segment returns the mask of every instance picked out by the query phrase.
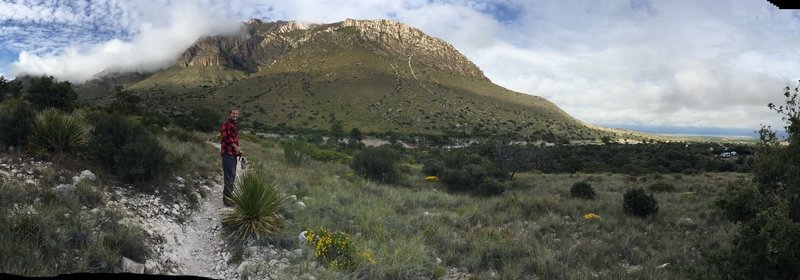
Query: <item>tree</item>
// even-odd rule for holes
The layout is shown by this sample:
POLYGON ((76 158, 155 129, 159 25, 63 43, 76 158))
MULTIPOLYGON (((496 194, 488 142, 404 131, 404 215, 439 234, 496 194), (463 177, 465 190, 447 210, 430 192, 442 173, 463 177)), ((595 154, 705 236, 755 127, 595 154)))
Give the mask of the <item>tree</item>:
POLYGON ((495 142, 494 153, 494 161, 503 171, 508 173, 508 179, 512 181, 516 172, 531 170, 534 166, 534 152, 532 148, 521 145, 516 145, 510 142, 510 140, 499 140, 495 142))
POLYGON ((74 108, 77 98, 77 94, 72 87, 71 83, 67 81, 59 82, 51 76, 44 76, 31 79, 26 98, 36 109, 40 110, 51 107, 67 112, 71 112, 74 108))
POLYGON ((346 134, 345 134, 341 121, 333 120, 335 121, 332 121, 329 133, 329 136, 331 140, 331 143, 338 143, 338 141, 344 138, 346 134))
POLYGON ((116 86, 115 89, 115 101, 110 105, 109 109, 112 113, 115 112, 126 115, 137 114, 141 113, 142 110, 140 106, 139 106, 142 100, 140 97, 129 92, 124 90, 122 86, 116 86))
POLYGON ((724 197, 717 202, 729 219, 740 224, 739 230, 734 237, 731 252, 724 254, 716 263, 720 271, 729 279, 800 279, 800 215, 800 108, 797 103, 798 88, 785 87, 786 106, 776 106, 771 103, 767 106, 778 113, 786 124, 785 129, 788 134, 788 146, 782 145, 769 125, 759 130, 760 138, 754 170, 755 176, 754 181, 755 185, 735 185, 730 188, 724 197))
POLYGON ((0 76, 0 102, 2 102, 5 98, 5 97, 9 82, 6 80, 4 76, 0 76))

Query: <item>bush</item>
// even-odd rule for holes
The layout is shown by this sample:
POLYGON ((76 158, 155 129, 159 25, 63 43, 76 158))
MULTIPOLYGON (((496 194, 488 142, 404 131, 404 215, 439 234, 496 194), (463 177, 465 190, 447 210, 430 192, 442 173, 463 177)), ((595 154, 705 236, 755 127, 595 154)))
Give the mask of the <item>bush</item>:
POLYGON ((99 120, 94 128, 90 142, 90 153, 99 163, 107 168, 121 179, 128 182, 137 183, 148 182, 168 174, 170 170, 166 160, 167 151, 151 135, 147 134, 142 126, 117 114, 99 120))
POLYGON ((355 247, 349 236, 345 233, 340 231, 332 232, 326 228, 322 227, 316 232, 310 229, 306 230, 306 241, 308 245, 313 246, 315 255, 320 262, 329 267, 349 269, 354 266, 355 247))
POLYGON ((595 196, 595 192, 591 184, 582 180, 581 182, 577 182, 573 184, 570 190, 571 196, 575 198, 588 199, 593 199, 595 196))
POLYGON ((79 119, 75 116, 64 114, 52 109, 48 109, 38 114, 33 124, 29 138, 29 147, 34 153, 59 155, 64 154, 77 154, 81 152, 87 141, 87 134, 86 129, 79 119))
POLYGON ((725 196, 716 203, 723 208, 726 216, 739 225, 729 251, 721 252, 719 258, 712 261, 726 279, 800 279, 800 240, 800 191, 800 103, 797 99, 798 88, 785 87, 786 105, 779 106, 769 103, 769 108, 779 113, 785 123, 788 145, 782 145, 775 132, 769 127, 762 127, 760 131, 760 141, 757 147, 758 154, 753 167, 755 185, 740 184, 729 188, 725 196))
POLYGON ((166 158, 167 152, 158 142, 157 140, 148 134, 140 134, 129 138, 127 143, 114 155, 114 173, 124 181, 134 183, 139 183, 151 181, 158 179, 169 172, 166 158))
POLYGON ((506 189, 506 185, 496 180, 490 179, 492 180, 486 180, 480 184, 474 189, 474 194, 482 196, 490 196, 502 194, 506 189))
POLYGON ((300 139, 287 140, 283 145, 284 155, 286 162, 290 164, 290 165, 299 166, 305 163, 308 159, 308 153, 309 145, 304 141, 300 139))
POLYGON ((126 144, 130 142, 129 138, 135 135, 145 134, 144 128, 132 122, 117 114, 99 116, 92 133, 89 146, 89 154, 93 156, 101 165, 111 168, 115 165, 115 154, 126 144))
POLYGON ((623 198, 623 206, 625 213, 631 214, 642 217, 655 214, 658 212, 657 202, 651 193, 649 196, 645 192, 642 188, 637 188, 625 192, 623 198))
POLYGON ((358 174, 365 177, 365 178, 385 183, 390 183, 395 182, 398 176, 398 173, 395 168, 395 164, 399 161, 399 154, 395 151, 387 146, 381 146, 379 147, 369 147, 362 150, 353 157, 350 167, 358 174))
POLYGON ((254 237, 258 239, 265 235, 272 234, 279 230, 282 225, 282 219, 278 214, 284 199, 280 195, 274 183, 268 176, 266 171, 261 169, 249 169, 238 179, 231 195, 230 201, 233 206, 233 211, 226 214, 222 220, 223 225, 229 232, 230 236, 236 240, 243 240, 247 238, 254 237))
POLYGON ((459 169, 445 169, 442 173, 440 180, 452 191, 470 191, 485 181, 488 176, 486 170, 481 165, 473 164, 468 164, 459 169))
POLYGON ((440 176, 444 170, 445 168, 444 163, 438 160, 430 160, 424 163, 422 170, 424 176, 440 176))
POLYGON ((67 81, 59 82, 51 76, 43 76, 41 77, 30 79, 30 84, 26 98, 35 108, 40 110, 48 108, 56 108, 63 111, 70 112, 74 109, 77 98, 77 94, 72 87, 71 83, 67 81))
POLYGON ((325 149, 320 149, 311 147, 309 150, 309 156, 315 160, 322 161, 337 161, 343 163, 347 163, 351 158, 345 154, 331 150, 325 149))
POLYGON ((0 144, 7 146, 22 146, 26 144, 28 135, 35 117, 35 116, 30 104, 26 101, 18 99, 9 99, 0 104, 0 134, 0 144))
POLYGON ((655 192, 673 192, 677 189, 674 185, 664 182, 660 181, 655 183, 654 183, 649 186, 648 187, 649 190, 655 192))

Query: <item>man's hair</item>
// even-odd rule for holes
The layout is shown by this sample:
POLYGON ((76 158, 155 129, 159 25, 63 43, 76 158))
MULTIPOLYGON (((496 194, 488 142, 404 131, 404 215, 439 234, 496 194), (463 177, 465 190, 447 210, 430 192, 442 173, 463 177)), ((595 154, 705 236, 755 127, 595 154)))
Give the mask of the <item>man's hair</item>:
POLYGON ((229 111, 229 113, 232 113, 234 111, 239 111, 239 110, 235 108, 231 108, 229 111))

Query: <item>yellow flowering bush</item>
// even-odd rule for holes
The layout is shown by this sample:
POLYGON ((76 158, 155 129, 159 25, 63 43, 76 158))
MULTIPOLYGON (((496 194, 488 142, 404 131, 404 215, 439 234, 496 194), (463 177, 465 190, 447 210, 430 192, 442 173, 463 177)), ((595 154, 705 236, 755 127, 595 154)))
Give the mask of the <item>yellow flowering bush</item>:
POLYGON ((339 231, 333 232, 323 226, 316 232, 310 229, 307 230, 306 237, 307 244, 314 247, 315 255, 320 262, 332 268, 352 268, 353 264, 353 258, 355 250, 353 243, 347 234, 339 231))
POLYGON ((426 176, 425 179, 426 181, 431 182, 438 182, 439 178, 436 176, 426 176))
POLYGON ((600 219, 600 216, 598 214, 592 213, 588 213, 582 216, 582 217, 587 220, 593 220, 600 219))

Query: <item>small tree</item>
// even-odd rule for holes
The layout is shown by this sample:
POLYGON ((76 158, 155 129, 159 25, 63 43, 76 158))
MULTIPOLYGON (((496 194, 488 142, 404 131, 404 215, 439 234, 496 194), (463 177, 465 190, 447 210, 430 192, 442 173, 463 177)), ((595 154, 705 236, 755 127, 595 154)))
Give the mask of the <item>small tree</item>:
POLYGON ((786 87, 784 91, 786 105, 776 106, 771 103, 767 106, 778 113, 786 124, 785 129, 788 135, 788 146, 781 145, 774 131, 768 126, 760 128, 760 138, 754 170, 756 187, 731 187, 725 197, 716 203, 722 207, 729 219, 741 225, 733 240, 731 251, 724 254, 716 263, 717 268, 729 279, 800 279, 800 223, 800 104, 798 104, 798 86, 793 89, 786 87))
POLYGON ((44 76, 31 79, 26 98, 38 110, 40 110, 51 107, 67 112, 71 112, 74 108, 77 98, 77 94, 72 87, 71 83, 67 81, 59 82, 51 76, 44 76))
POLYGON ((353 170, 358 174, 372 180, 387 183, 392 183, 397 179, 398 175, 395 166, 399 159, 399 153, 385 145, 378 147, 368 147, 355 154, 350 165, 353 170))

